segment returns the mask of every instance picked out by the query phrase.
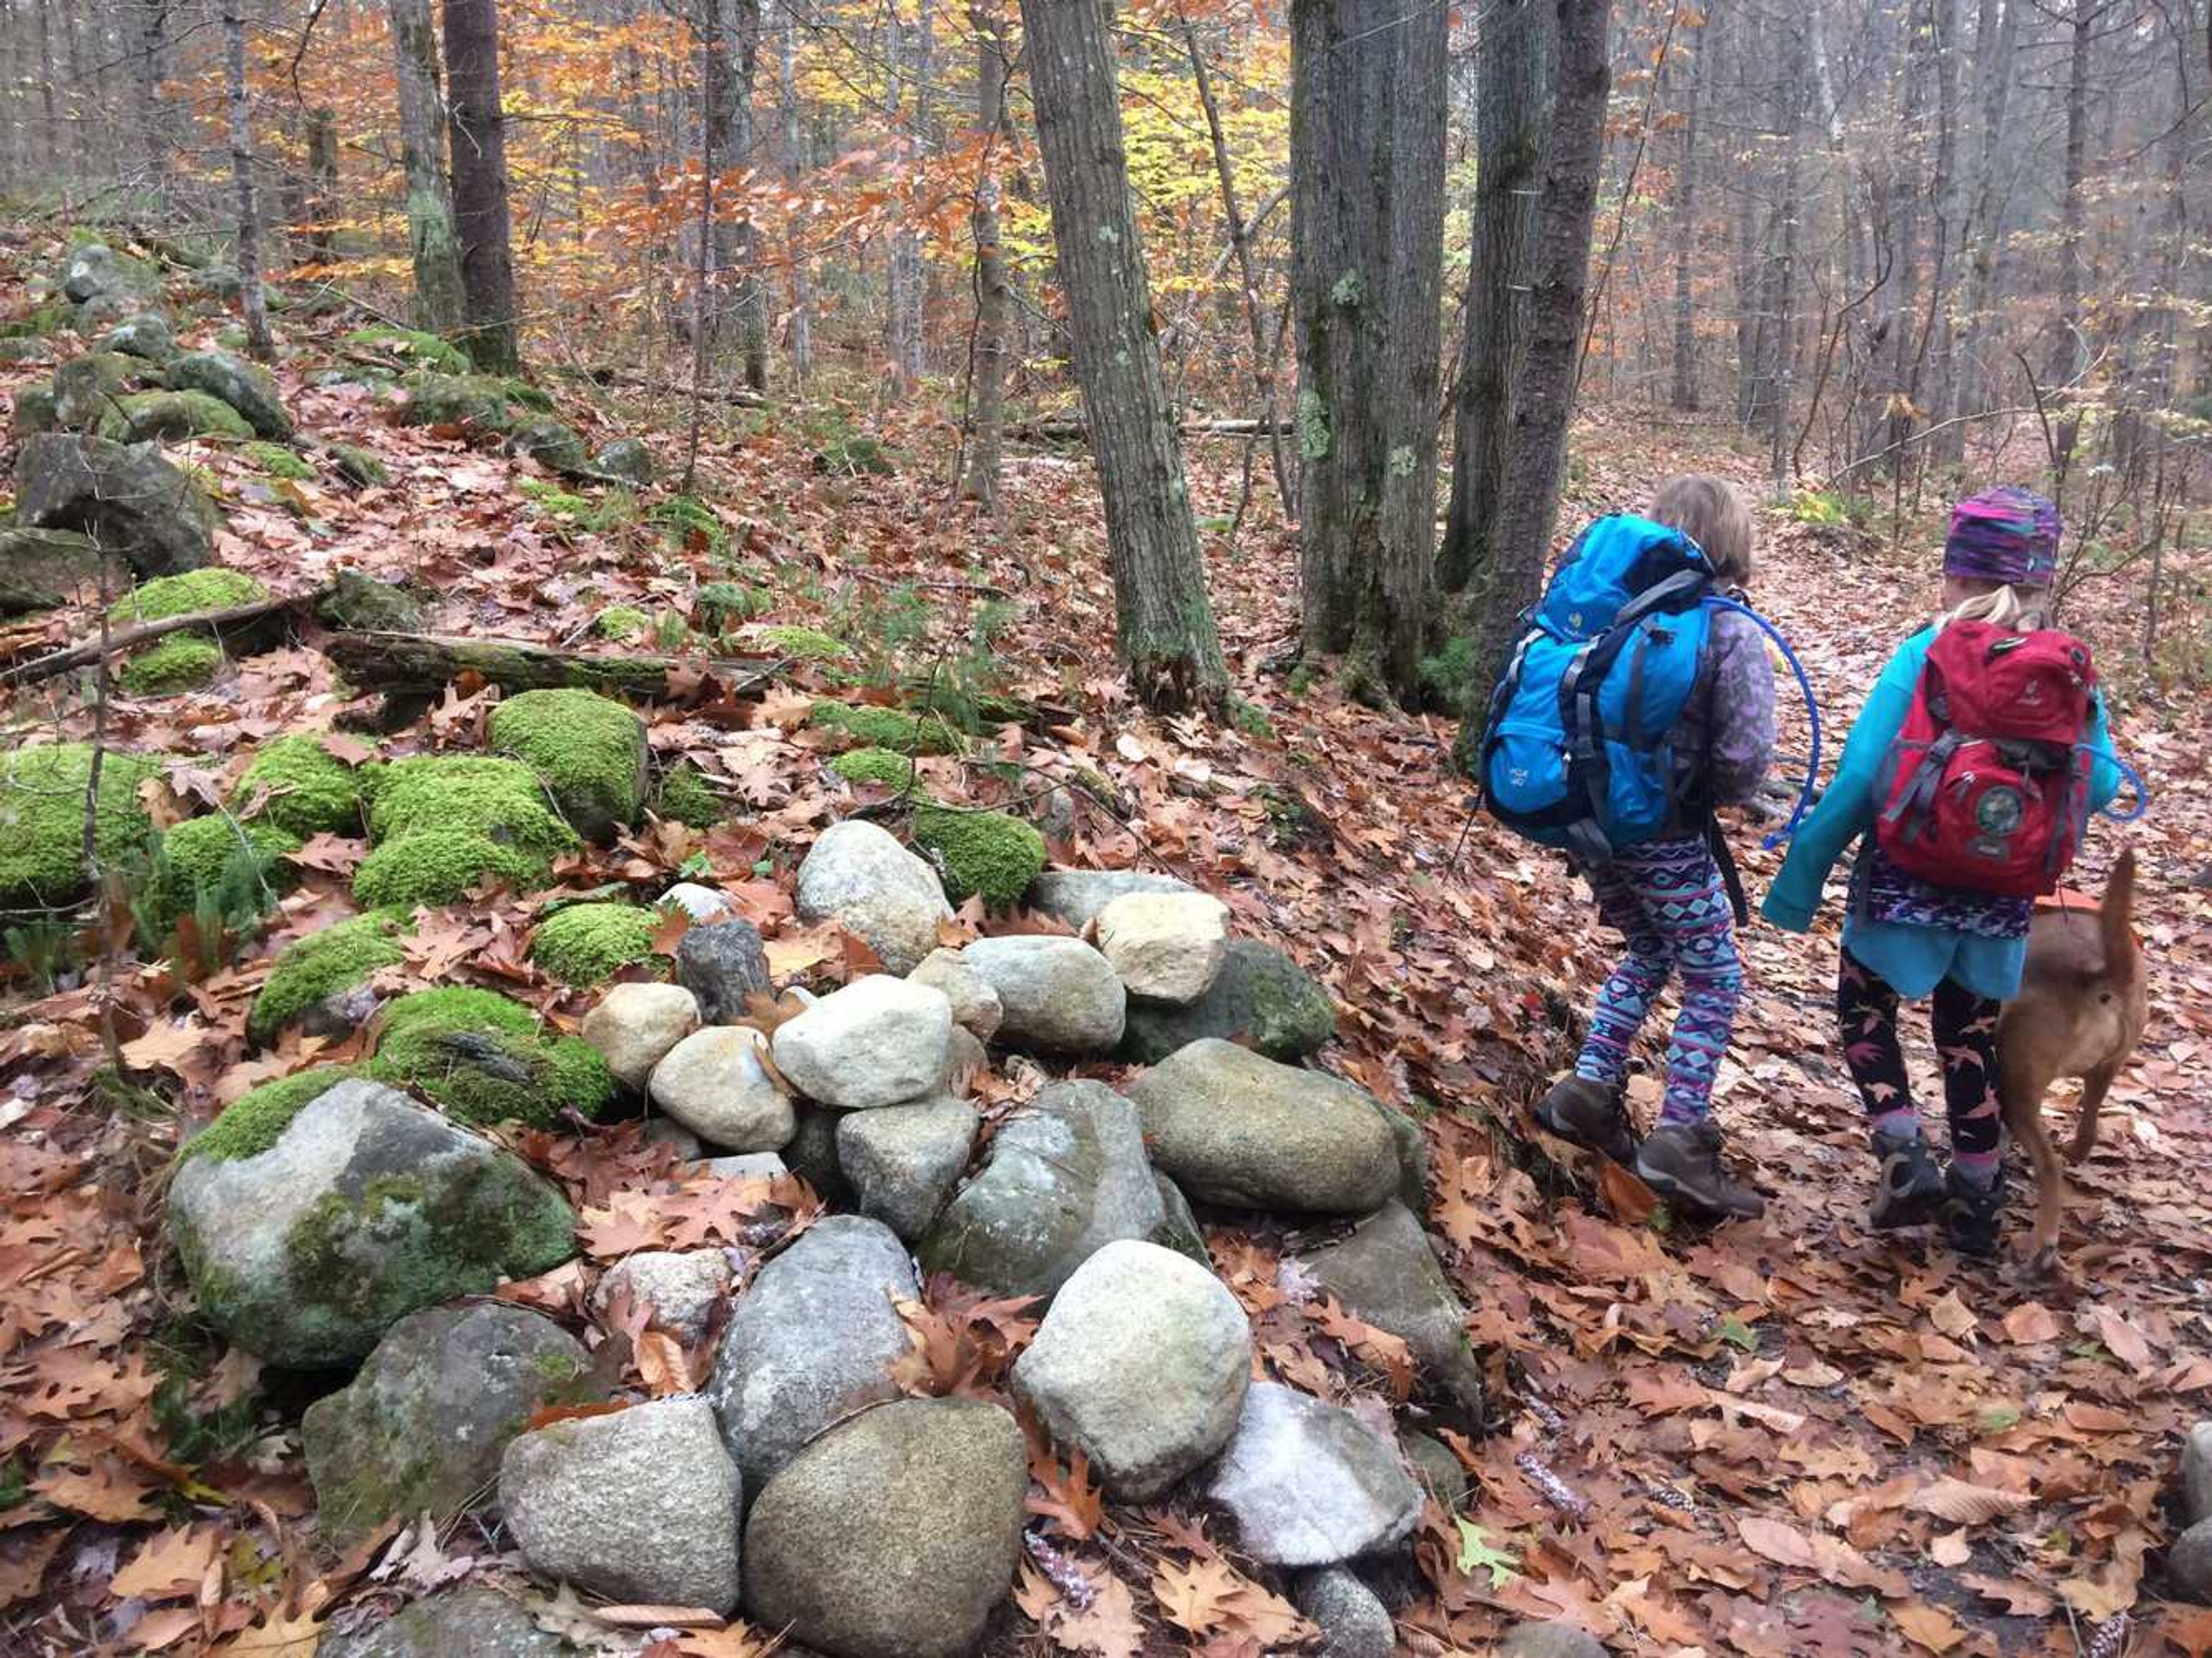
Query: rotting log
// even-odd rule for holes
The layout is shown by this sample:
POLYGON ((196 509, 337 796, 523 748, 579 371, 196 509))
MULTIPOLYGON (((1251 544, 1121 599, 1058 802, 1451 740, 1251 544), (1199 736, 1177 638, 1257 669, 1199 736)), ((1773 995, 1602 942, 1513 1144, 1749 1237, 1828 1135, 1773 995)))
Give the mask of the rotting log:
POLYGON ((429 692, 461 676, 473 675, 507 690, 580 688, 651 701, 677 700, 707 676, 720 680, 729 691, 744 690, 773 678, 787 664, 784 659, 684 659, 658 655, 594 655, 513 641, 396 632, 346 631, 330 634, 323 651, 352 685, 363 691, 429 692))
POLYGON ((112 629, 103 641, 96 638, 33 659, 0 674, 0 687, 36 683, 98 661, 104 653, 110 656, 170 633, 191 628, 220 634, 281 611, 312 606, 331 590, 322 587, 220 610, 192 612, 112 629))

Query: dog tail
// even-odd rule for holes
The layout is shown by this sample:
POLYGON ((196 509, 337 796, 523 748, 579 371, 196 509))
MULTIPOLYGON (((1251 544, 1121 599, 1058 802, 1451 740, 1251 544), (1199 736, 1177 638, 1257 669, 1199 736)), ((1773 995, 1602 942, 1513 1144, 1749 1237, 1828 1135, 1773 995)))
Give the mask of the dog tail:
POLYGON ((2134 896, 2136 870, 2136 854, 2131 847, 2122 850, 2113 866, 2099 908, 2100 938, 2106 972, 2118 985, 2130 984, 2140 967, 2140 952, 2133 926, 2134 896))

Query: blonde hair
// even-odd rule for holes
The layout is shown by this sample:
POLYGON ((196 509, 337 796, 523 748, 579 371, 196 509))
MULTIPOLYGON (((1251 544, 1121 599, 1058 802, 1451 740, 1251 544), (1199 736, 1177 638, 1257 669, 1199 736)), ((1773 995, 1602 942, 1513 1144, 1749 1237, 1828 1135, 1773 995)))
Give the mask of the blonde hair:
POLYGON ((1656 522, 1682 531, 1700 546, 1717 573, 1727 584, 1741 586, 1749 585, 1756 534, 1753 516, 1742 496, 1729 481, 1711 475, 1692 474, 1674 477, 1660 485, 1653 498, 1649 515, 1656 522))
POLYGON ((1936 618, 1936 633, 1954 623, 1978 621, 2024 634, 2047 626, 2050 590, 2013 584, 2001 584, 1970 597, 1936 618))

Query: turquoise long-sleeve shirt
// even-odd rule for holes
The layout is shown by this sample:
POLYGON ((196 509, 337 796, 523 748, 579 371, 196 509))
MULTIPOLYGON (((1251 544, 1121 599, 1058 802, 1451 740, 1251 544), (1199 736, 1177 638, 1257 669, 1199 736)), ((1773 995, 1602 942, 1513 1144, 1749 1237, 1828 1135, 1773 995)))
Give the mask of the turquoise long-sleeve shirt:
MULTIPOLYGON (((1876 824, 1881 769, 1903 726, 1936 629, 1930 626, 1904 641, 1885 667, 1850 730, 1831 782, 1790 841, 1787 856, 1760 908, 1765 919, 1788 931, 1806 932, 1821 905, 1825 884, 1836 863, 1876 824)), ((2025 957, 2026 938, 1999 938, 1938 927, 1879 921, 1847 913, 1843 945, 1905 997, 1924 997, 1948 977, 1979 996, 2003 999, 2017 994, 2025 957)), ((2088 742, 2094 756, 2089 787, 2092 811, 2116 796, 2120 784, 2103 698, 2094 696, 2088 742)))

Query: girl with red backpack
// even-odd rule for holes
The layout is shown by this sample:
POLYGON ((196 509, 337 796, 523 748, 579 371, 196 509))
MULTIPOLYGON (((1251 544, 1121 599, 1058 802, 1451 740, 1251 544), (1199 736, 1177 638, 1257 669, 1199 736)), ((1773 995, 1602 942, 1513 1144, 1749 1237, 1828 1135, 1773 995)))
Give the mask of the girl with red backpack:
POLYGON ((2055 890, 2092 812, 2114 798, 2121 778, 2087 647, 2046 624, 2062 527, 2053 502, 2018 486, 1998 486, 1954 507, 1943 556, 1942 615, 1901 644, 1882 672, 1850 732, 1832 782, 1796 835, 1761 912, 1779 927, 1808 930, 1831 869, 1856 841, 1836 1000, 1847 1064, 1865 1102, 1881 1169, 1869 1223, 1880 1231, 1943 1220, 1953 1245, 1965 1254, 1994 1254, 2002 1203, 1995 1035, 2000 1004, 2018 993, 2034 896, 2055 890), (1899 999, 1929 997, 1949 1123, 1951 1163, 1941 1169, 1925 1145, 1899 1043, 1899 999))

